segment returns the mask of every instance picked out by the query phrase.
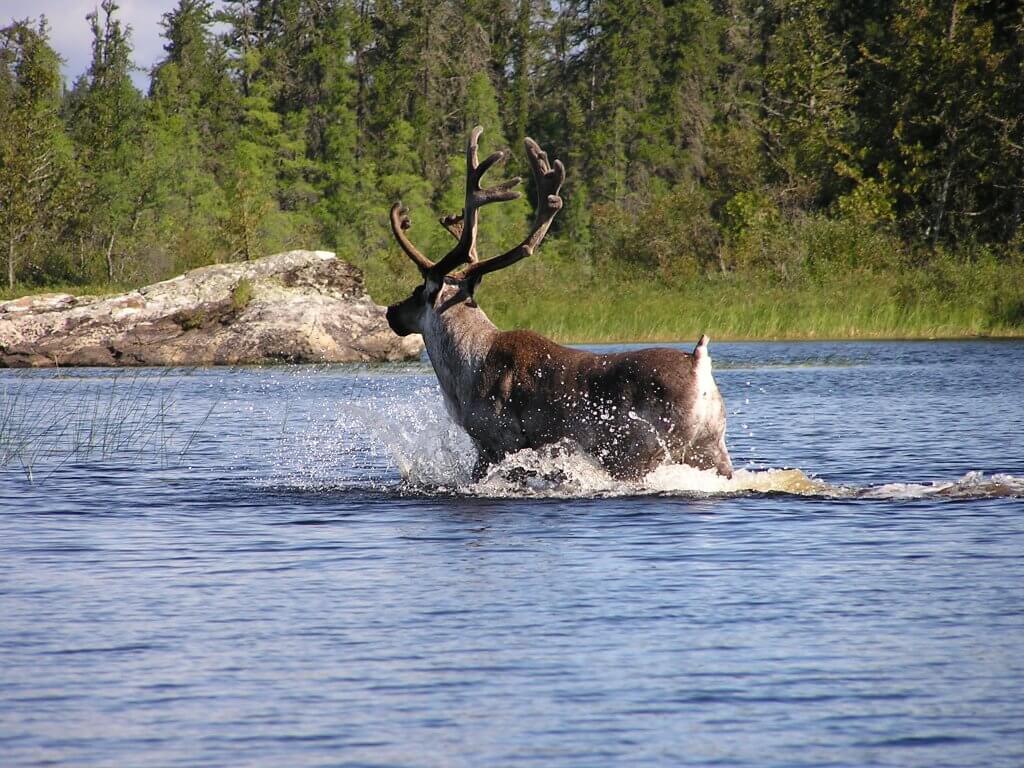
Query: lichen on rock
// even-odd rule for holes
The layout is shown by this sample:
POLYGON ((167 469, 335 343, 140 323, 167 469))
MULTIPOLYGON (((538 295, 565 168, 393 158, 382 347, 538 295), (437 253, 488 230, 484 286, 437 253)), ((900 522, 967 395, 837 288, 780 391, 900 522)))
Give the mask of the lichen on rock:
POLYGON ((280 362, 363 362, 400 360, 418 357, 422 350, 420 336, 398 338, 388 327, 382 309, 366 294, 361 271, 327 251, 290 251, 246 262, 212 265, 121 295, 105 297, 47 294, 0 302, 0 367, 167 365, 223 365, 280 362))

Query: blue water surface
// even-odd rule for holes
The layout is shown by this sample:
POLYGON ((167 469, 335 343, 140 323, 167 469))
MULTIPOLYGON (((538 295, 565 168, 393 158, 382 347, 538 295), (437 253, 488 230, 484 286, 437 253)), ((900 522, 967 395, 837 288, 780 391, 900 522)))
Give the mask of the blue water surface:
POLYGON ((791 466, 820 483, 820 492, 798 493, 787 487, 724 493, 525 487, 520 494, 465 487, 472 452, 446 417, 427 364, 231 369, 0 371, 0 766, 137 766, 1007 766, 1024 763, 1024 353, 1020 341, 713 344, 717 380, 728 407, 733 462, 751 474, 791 466))

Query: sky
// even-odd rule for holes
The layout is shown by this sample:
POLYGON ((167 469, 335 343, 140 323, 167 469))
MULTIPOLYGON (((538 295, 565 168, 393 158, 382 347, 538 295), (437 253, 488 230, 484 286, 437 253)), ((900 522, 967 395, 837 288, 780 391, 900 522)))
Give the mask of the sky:
MULTIPOLYGON (((5 26, 13 19, 36 18, 42 14, 46 16, 50 25, 51 44, 65 60, 63 71, 68 87, 87 69, 91 55, 91 32, 85 16, 97 8, 101 0, 0 0, 0 27, 5 26)), ((137 87, 144 91, 148 90, 148 70, 163 54, 160 18, 177 4, 177 0, 119 0, 117 17, 132 29, 133 60, 143 71, 134 73, 133 79, 137 87)))

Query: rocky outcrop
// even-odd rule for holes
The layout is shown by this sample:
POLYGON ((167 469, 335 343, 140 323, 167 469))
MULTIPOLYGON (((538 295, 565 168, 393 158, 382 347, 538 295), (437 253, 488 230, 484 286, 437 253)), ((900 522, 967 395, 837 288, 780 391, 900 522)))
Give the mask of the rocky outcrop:
POLYGON ((392 361, 418 357, 423 347, 419 336, 399 338, 388 328, 383 310, 366 295, 360 270, 324 251, 291 251, 247 262, 211 265, 123 295, 104 297, 45 294, 0 303, 0 367, 172 365, 222 365, 276 362, 329 362, 392 361))

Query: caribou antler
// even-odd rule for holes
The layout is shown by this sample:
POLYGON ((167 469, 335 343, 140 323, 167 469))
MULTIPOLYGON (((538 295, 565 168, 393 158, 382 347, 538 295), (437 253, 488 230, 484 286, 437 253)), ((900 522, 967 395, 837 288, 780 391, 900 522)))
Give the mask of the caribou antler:
POLYGON ((492 166, 506 159, 508 150, 496 151, 482 162, 478 162, 478 140, 484 129, 477 125, 470 134, 466 152, 466 188, 464 208, 461 213, 442 217, 439 221, 458 241, 455 247, 437 263, 432 262, 419 252, 404 234, 411 225, 407 210, 398 203, 391 208, 391 223, 394 234, 403 250, 416 265, 423 276, 439 281, 451 271, 464 264, 468 265, 458 277, 478 279, 486 274, 508 266, 532 254, 546 235, 553 219, 563 204, 559 192, 565 178, 564 166, 557 160, 550 164, 546 153, 530 137, 524 141, 538 193, 537 212, 532 230, 526 239, 515 248, 499 256, 479 262, 476 248, 479 208, 490 203, 514 200, 521 195, 515 188, 522 179, 516 177, 489 188, 482 188, 481 179, 492 166))
POLYGON ((563 202, 559 192, 565 178, 565 169, 560 160, 555 160, 553 166, 549 162, 547 155, 534 140, 527 138, 525 144, 538 192, 538 206, 532 231, 519 245, 504 254, 482 261, 471 262, 460 276, 464 279, 479 280, 483 275, 509 266, 533 253, 545 236, 557 212, 562 208, 563 202))
POLYGON ((457 240, 461 240, 463 229, 463 217, 461 213, 444 216, 438 219, 439 223, 457 240))
POLYGON ((486 172, 495 164, 506 159, 509 151, 501 150, 490 155, 482 162, 478 162, 478 140, 484 129, 477 125, 472 131, 467 144, 466 159, 467 164, 465 201, 462 213, 462 227, 458 243, 447 255, 434 265, 430 275, 438 280, 460 265, 477 262, 476 241, 480 207, 491 203, 515 200, 521 195, 514 188, 522 181, 518 176, 490 188, 481 188, 481 181, 486 172))
POLYGON ((424 276, 433 268, 434 264, 421 253, 416 248, 406 236, 404 230, 411 228, 411 221, 408 215, 408 210, 398 201, 391 207, 390 219, 393 232, 400 246, 415 264, 424 276))

